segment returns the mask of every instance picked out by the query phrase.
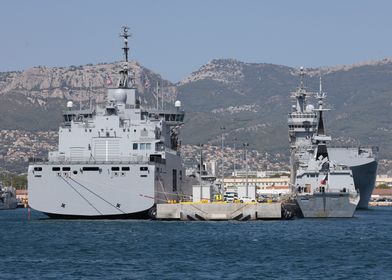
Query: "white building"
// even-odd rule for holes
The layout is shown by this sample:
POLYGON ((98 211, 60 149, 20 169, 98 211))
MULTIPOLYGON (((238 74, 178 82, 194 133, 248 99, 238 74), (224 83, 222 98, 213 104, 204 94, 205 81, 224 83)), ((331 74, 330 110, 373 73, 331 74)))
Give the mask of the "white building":
POLYGON ((274 195, 285 194, 290 191, 289 184, 291 179, 287 176, 283 176, 276 178, 264 178, 252 177, 247 179, 243 177, 239 177, 225 178, 224 181, 224 186, 226 189, 238 185, 244 185, 249 184, 247 185, 256 189, 257 194, 262 195, 270 195, 268 194, 274 195))

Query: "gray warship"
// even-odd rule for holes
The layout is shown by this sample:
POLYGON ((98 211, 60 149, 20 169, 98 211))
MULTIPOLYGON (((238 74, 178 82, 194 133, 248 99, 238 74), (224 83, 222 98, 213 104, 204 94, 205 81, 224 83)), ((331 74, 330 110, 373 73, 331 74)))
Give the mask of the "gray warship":
MULTIPOLYGON (((375 185, 377 169, 377 157, 378 147, 360 146, 356 147, 346 146, 334 146, 328 145, 328 156, 330 161, 338 163, 342 166, 348 166, 352 172, 355 188, 360 192, 360 200, 356 209, 367 209, 370 197, 375 185)), ((308 147, 317 131, 318 121, 318 111, 314 110, 314 106, 308 103, 309 97, 316 94, 306 91, 304 84, 304 68, 300 69, 300 85, 297 91, 291 94, 297 102, 293 106, 293 111, 300 110, 304 114, 301 119, 296 118, 290 113, 288 117, 289 131, 289 140, 292 150, 300 146, 308 147)), ((295 172, 292 172, 291 182, 295 181, 295 172)), ((322 94, 321 81, 319 94, 322 94)), ((326 98, 324 94, 322 99, 326 98)))
POLYGON ((326 134, 324 126, 323 113, 329 109, 323 108, 323 101, 326 96, 322 89, 320 79, 320 90, 316 96, 318 100, 318 108, 309 105, 305 107, 304 98, 308 93, 303 86, 303 70, 301 67, 301 87, 293 94, 296 100, 296 104, 293 108, 293 112, 289 113, 289 124, 291 129, 300 136, 306 135, 304 140, 297 136, 291 146, 291 153, 292 179, 291 183, 295 195, 295 199, 304 218, 352 217, 359 202, 360 197, 359 193, 355 188, 352 172, 348 166, 331 160, 328 151, 328 145, 331 140, 330 136, 326 134))
POLYGON ((0 210, 7 210, 16 209, 17 207, 18 202, 16 196, 16 192, 15 188, 11 187, 4 187, 0 181, 0 210))
MULTIPOLYGON (((329 161, 326 147, 326 143, 318 143, 314 151, 315 157, 310 158, 305 164, 302 160, 297 170, 295 184, 295 198, 304 218, 332 218, 353 217, 354 213, 359 202, 360 197, 359 193, 355 188, 352 172, 348 166, 336 164, 329 161)), ((312 151, 310 154, 314 156, 312 151)))
POLYGON ((121 36, 124 40, 123 50, 125 59, 123 67, 120 71, 117 86, 108 88, 105 107, 96 106, 92 109, 74 108, 72 101, 68 101, 66 109, 63 114, 63 122, 59 128, 58 151, 49 152, 47 160, 30 162, 28 170, 29 207, 44 213, 53 218, 90 218, 94 219, 137 218, 154 218, 156 211, 156 204, 183 199, 191 195, 191 184, 187 183, 179 147, 179 130, 183 123, 185 113, 181 108, 181 101, 176 101, 173 110, 164 110, 160 108, 148 109, 142 107, 136 95, 136 89, 131 72, 128 68, 128 40, 130 36, 128 27, 123 27, 121 36))

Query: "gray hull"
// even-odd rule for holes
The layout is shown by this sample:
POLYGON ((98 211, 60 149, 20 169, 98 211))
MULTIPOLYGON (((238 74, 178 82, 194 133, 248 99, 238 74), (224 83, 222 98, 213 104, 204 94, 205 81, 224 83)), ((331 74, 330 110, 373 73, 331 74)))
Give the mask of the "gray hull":
POLYGON ((317 194, 299 195, 296 199, 298 205, 302 213, 304 218, 349 218, 353 217, 356 208, 359 200, 359 194, 337 193, 319 193, 317 194))
MULTIPOLYGON (((179 198, 178 194, 173 192, 171 177, 161 175, 173 170, 173 165, 147 163, 141 164, 112 162, 114 163, 96 164, 88 163, 59 164, 51 163, 30 165, 28 174, 29 188, 29 204, 31 208, 44 213, 53 218, 113 219, 135 218, 133 219, 148 218, 148 212, 156 204, 179 198), (57 168, 70 171, 52 171, 57 168), (39 165, 39 171, 33 171, 37 167, 39 165), (115 166, 119 171, 112 171, 115 166), (126 167, 128 171, 120 171, 126 167), (158 168, 163 173, 157 173, 158 168), (86 171, 87 167, 91 171, 86 171)), ((182 187, 182 182, 178 177, 178 185, 182 187)), ((182 192, 181 188, 177 191, 182 192)))
POLYGON ((358 154, 358 148, 339 148, 333 147, 328 149, 331 159, 344 164, 348 165, 352 171, 353 175, 355 186, 360 192, 360 200, 357 209, 367 209, 369 201, 375 185, 377 170, 378 163, 374 157, 360 157, 358 154))
POLYGON ((360 199, 359 203, 357 207, 359 209, 367 209, 371 195, 375 186, 376 176, 378 163, 375 161, 366 164, 358 166, 352 166, 350 167, 353 173, 354 182, 360 193, 360 199))

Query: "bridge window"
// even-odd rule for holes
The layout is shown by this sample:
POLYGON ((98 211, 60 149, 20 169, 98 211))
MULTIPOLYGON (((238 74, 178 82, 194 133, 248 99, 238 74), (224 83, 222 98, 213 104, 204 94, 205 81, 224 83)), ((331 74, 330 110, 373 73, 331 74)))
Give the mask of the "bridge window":
POLYGON ((138 145, 139 144, 135 143, 133 145, 133 150, 137 150, 138 149, 138 145))

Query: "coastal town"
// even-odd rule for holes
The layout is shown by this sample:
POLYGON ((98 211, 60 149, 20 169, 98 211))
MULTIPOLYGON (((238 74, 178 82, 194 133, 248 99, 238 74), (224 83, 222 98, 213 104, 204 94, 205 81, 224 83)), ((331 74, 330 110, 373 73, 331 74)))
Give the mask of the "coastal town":
MULTIPOLYGON (((284 153, 269 154, 267 151, 263 153, 248 146, 245 150, 244 143, 238 143, 229 145, 217 146, 209 144, 199 145, 192 145, 188 144, 182 145, 180 150, 182 154, 186 168, 195 168, 199 161, 201 150, 203 155, 203 161, 209 165, 213 171, 215 165, 216 174, 221 174, 222 170, 222 161, 225 175, 229 175, 237 170, 244 169, 247 162, 250 170, 263 170, 276 171, 289 170, 289 166, 288 155, 284 153)), ((12 173, 18 174, 25 173, 29 159, 36 158, 46 158, 49 151, 55 150, 57 146, 58 136, 58 131, 28 131, 27 130, 0 130, 0 172, 10 171, 12 173)), ((385 177, 392 176, 392 160, 386 159, 379 159, 378 166, 378 174, 385 177)))
MULTIPOLYGON (((198 171, 200 160, 202 154, 203 167, 211 176, 215 176, 219 183, 223 177, 225 187, 235 184, 248 184, 267 194, 283 194, 289 191, 290 172, 286 154, 275 154, 261 153, 246 146, 242 143, 229 146, 216 146, 207 144, 201 145, 182 145, 181 150, 188 175, 198 171), (222 170, 224 175, 222 178, 222 170)), ((42 131, 32 132, 16 130, 0 130, 0 160, 1 164, 0 175, 4 182, 11 183, 10 177, 14 177, 14 184, 17 189, 17 197, 25 202, 28 198, 27 182, 25 178, 28 162, 34 158, 46 158, 48 152, 56 149, 57 145, 58 133, 54 131, 42 131)), ((392 198, 392 160, 380 159, 375 187, 370 204, 376 206, 390 205, 392 198)))

